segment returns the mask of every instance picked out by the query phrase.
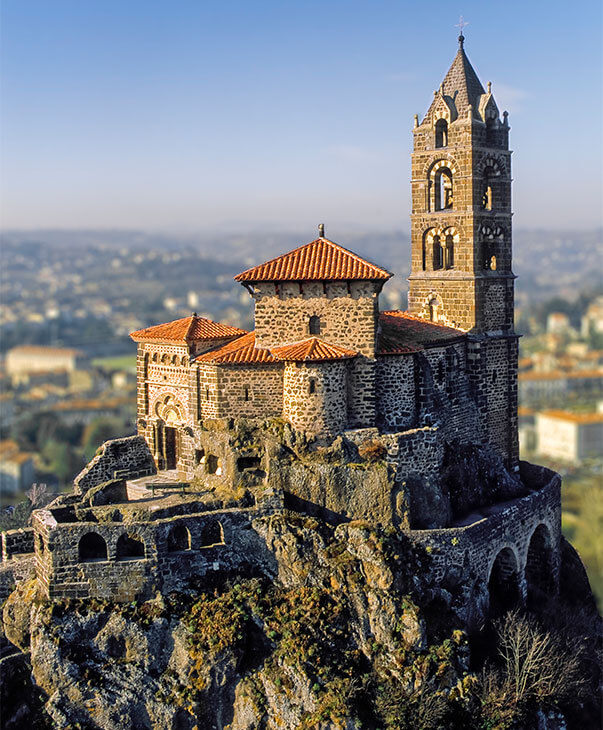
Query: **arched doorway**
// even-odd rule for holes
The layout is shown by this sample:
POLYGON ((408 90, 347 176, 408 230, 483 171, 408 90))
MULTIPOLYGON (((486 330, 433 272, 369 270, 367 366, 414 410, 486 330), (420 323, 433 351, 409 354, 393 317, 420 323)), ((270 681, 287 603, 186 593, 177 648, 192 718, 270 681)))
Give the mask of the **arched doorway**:
POLYGON ((498 553, 492 565, 488 582, 488 588, 490 600, 490 615, 494 617, 502 615, 519 604, 521 597, 519 587, 519 574, 517 561, 511 548, 505 547, 498 553))
POLYGON ((526 561, 525 574, 527 589, 527 603, 529 609, 536 610, 544 606, 555 590, 555 584, 552 539, 548 528, 545 524, 541 524, 536 527, 530 539, 526 561))
POLYGON ((158 419, 155 424, 155 458, 159 469, 176 470, 179 458, 180 444, 179 428, 184 422, 185 412, 180 402, 170 393, 160 398, 155 404, 154 410, 158 419))

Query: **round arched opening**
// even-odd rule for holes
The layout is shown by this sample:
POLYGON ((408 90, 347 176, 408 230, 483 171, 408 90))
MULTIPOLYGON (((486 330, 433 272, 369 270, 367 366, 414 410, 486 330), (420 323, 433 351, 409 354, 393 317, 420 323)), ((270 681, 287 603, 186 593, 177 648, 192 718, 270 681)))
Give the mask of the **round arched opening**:
POLYGON ((534 531, 530 540, 527 556, 525 574, 527 589, 527 601, 529 610, 537 610, 541 608, 548 602, 549 598, 554 592, 555 584, 553 570, 553 552, 550 532, 546 525, 540 524, 534 531))
POLYGON ((78 545, 78 554, 80 562, 107 561, 107 546, 103 537, 96 533, 92 532, 82 536, 78 545))
POLYGON ((179 524, 172 528, 168 536, 168 552, 177 552, 190 550, 191 544, 190 532, 185 525, 179 524))
POLYGON ((490 614, 495 617, 504 614, 519 604, 520 599, 518 565, 513 551, 508 547, 502 549, 497 555, 491 569, 488 584, 488 588, 490 600, 490 614))
POLYGON ((145 557, 145 550, 143 541, 137 536, 133 535, 123 534, 118 538, 116 549, 116 556, 117 560, 141 559, 145 557))

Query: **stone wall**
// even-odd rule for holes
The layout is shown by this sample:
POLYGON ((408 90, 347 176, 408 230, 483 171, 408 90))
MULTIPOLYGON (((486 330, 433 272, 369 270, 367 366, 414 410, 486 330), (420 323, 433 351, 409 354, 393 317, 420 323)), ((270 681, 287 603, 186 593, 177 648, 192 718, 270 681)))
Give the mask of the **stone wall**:
POLYGON ((283 365, 279 363, 270 364, 238 365, 217 365, 218 377, 218 401, 217 405, 218 417, 229 417, 266 418, 281 416, 283 412, 283 365))
POLYGON ((306 363, 286 363, 284 374, 283 416, 297 429, 319 435, 330 435, 343 431, 347 422, 347 361, 334 361, 332 362, 306 363))
POLYGON ((483 332, 493 328, 512 332, 513 313, 508 291, 512 286, 511 255, 511 162, 508 147, 508 124, 500 122, 495 104, 488 111, 495 116, 486 123, 476 112, 455 117, 443 98, 439 98, 437 104, 414 130, 414 150, 412 154, 412 213, 411 217, 412 271, 410 278, 409 311, 469 331, 483 332), (435 124, 438 119, 447 120, 447 135, 437 143, 435 124), (440 178, 444 179, 450 193, 446 200, 440 200, 440 178), (453 254, 449 256, 446 249, 451 242, 453 254), (429 306, 430 301, 438 305, 435 309, 429 306))
POLYGON ((20 555, 0 564, 0 602, 8 597, 18 583, 31 580, 36 577, 35 560, 33 553, 20 555))
POLYGON ((118 523, 104 522, 61 522, 64 516, 53 510, 38 510, 34 516, 34 529, 36 533, 36 571, 39 587, 47 598, 96 598, 126 601, 151 597, 157 590, 166 594, 175 590, 185 590, 190 579, 199 579, 211 571, 227 571, 253 562, 262 562, 269 573, 272 559, 259 535, 251 529, 254 519, 267 513, 259 509, 231 509, 212 512, 177 516, 149 522, 118 523), (125 535, 142 543, 140 554, 128 557, 120 552, 119 546, 125 535), (106 554, 95 558, 87 558, 83 550, 92 539, 106 547, 106 554))
POLYGON ((407 429, 417 424, 417 406, 415 396, 415 359, 413 355, 380 356, 377 361, 376 378, 377 410, 377 424, 385 430, 394 430, 407 429))
POLYGON ((141 435, 106 441, 99 449, 96 456, 89 463, 74 479, 74 487, 76 494, 81 494, 90 488, 116 478, 133 478, 156 473, 155 463, 146 441, 141 435))
MULTIPOLYGON (((517 577, 517 587, 524 602, 529 588, 526 572, 533 557, 530 553, 530 548, 534 549, 533 537, 539 526, 548 538, 548 550, 541 570, 549 570, 552 590, 556 590, 559 578, 559 547, 561 535, 561 525, 560 476, 549 470, 523 463, 521 476, 526 485, 536 490, 527 496, 508 503, 493 505, 486 516, 478 515, 469 516, 465 522, 457 526, 439 530, 410 530, 404 532, 417 544, 422 545, 430 556, 435 579, 439 583, 453 579, 454 574, 462 575, 469 568, 476 582, 480 581, 484 585, 488 585, 494 563, 503 550, 508 549, 513 555, 517 577)), ((470 612, 474 607, 469 599, 465 609, 470 612)), ((483 616, 489 607, 482 605, 483 616)), ((468 597, 471 593, 471 587, 467 586, 468 597)))
POLYGON ((255 323, 256 343, 258 347, 273 347, 306 339, 311 336, 309 322, 311 316, 318 316, 320 320, 320 337, 327 342, 357 351, 371 359, 375 354, 378 314, 378 294, 382 285, 374 282, 352 281, 348 282, 284 282, 277 285, 273 283, 259 283, 255 285, 255 323))
POLYGON ((15 556, 26 553, 32 553, 34 549, 34 537, 32 528, 19 528, 1 532, 2 546, 2 561, 6 561, 15 556))

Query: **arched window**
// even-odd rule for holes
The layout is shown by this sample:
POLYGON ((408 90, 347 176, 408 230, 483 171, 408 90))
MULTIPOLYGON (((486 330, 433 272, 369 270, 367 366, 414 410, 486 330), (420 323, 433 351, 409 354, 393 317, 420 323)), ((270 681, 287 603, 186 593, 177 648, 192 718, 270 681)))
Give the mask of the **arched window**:
POLYGON ((309 393, 311 394, 315 393, 316 389, 316 380, 313 378, 309 380, 309 393))
POLYGON ((431 322, 437 322, 438 318, 438 302, 436 298, 432 298, 428 303, 429 311, 429 317, 431 322))
POLYGON ((494 189, 495 178, 500 177, 501 173, 501 169, 496 160, 488 158, 487 163, 484 168, 482 186, 482 194, 481 207, 485 210, 493 210, 496 203, 494 189))
POLYGON ((448 122, 444 119, 440 119, 436 122, 435 129, 435 147, 438 148, 446 147, 448 144, 448 122))
POLYGON ((206 522, 202 529, 201 536, 201 547, 210 547, 214 545, 224 544, 224 538, 222 524, 218 521, 206 522))
POLYGON ((452 269, 454 266, 454 241, 452 233, 448 233, 445 238, 445 269, 452 269))
POLYGON ((164 364, 168 364, 169 359, 167 354, 163 354, 161 357, 161 363, 164 364))
POLYGON ((209 386, 206 386, 205 389, 205 399, 208 400, 210 399, 210 391, 209 386))
POLYGON ((441 167, 436 172, 434 177, 435 209, 436 211, 453 208, 453 190, 452 173, 448 167, 441 167))
POLYGON ((320 317, 316 315, 312 315, 309 319, 309 323, 308 328, 309 334, 314 335, 319 335, 321 332, 321 321, 320 317))
POLYGON ((436 270, 442 269, 443 265, 443 250, 441 244, 440 236, 436 234, 433 238, 433 269, 436 270))
POLYGON ((80 562, 107 561, 107 546, 105 540, 97 533, 92 532, 83 535, 78 544, 78 553, 80 562))
POLYGON ((137 536, 133 536, 126 534, 122 534, 118 539, 116 549, 116 556, 117 560, 139 559, 145 557, 145 550, 143 541, 137 536))
POLYGON ((188 356, 183 356, 181 359, 181 365, 184 366, 188 365, 188 356))
POLYGON ((171 364, 174 365, 178 365, 178 358, 176 355, 172 355, 171 360, 171 364))
POLYGON ((190 550, 191 544, 190 533, 186 526, 182 524, 178 524, 171 529, 168 535, 168 552, 177 552, 190 550))
POLYGON ((497 267, 497 253, 504 239, 504 231, 500 226, 488 223, 481 226, 480 234, 483 240, 482 245, 483 267, 486 270, 496 271, 497 267))

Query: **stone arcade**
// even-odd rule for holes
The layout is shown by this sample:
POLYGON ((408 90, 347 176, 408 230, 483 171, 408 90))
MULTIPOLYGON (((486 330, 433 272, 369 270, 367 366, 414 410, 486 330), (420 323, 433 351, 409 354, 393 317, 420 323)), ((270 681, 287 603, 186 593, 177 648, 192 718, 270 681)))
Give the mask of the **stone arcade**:
MULTIPOLYGON (((289 508, 318 515, 335 524, 361 519, 402 530, 428 551, 441 578, 463 565, 487 589, 490 603, 523 602, 536 590, 555 592, 559 581, 560 478, 550 471, 519 462, 517 432, 517 338, 513 325, 513 275, 511 265, 511 180, 508 114, 500 115, 489 83, 485 91, 465 54, 462 35, 458 51, 422 122, 415 118, 412 163, 412 264, 408 312, 379 310, 379 293, 392 274, 331 241, 320 225, 318 239, 234 276, 254 298, 255 328, 252 333, 194 315, 131 333, 138 346, 138 436, 107 442, 75 481, 74 495, 35 513, 33 530, 4 536, 5 567, 13 556, 35 550, 35 570, 46 596, 109 597, 126 600, 183 585, 189 577, 236 566, 243 558, 270 564, 266 546, 251 528, 255 516, 289 508)), ((467 586, 467 616, 489 610, 487 605, 471 605, 471 586, 467 586)))

